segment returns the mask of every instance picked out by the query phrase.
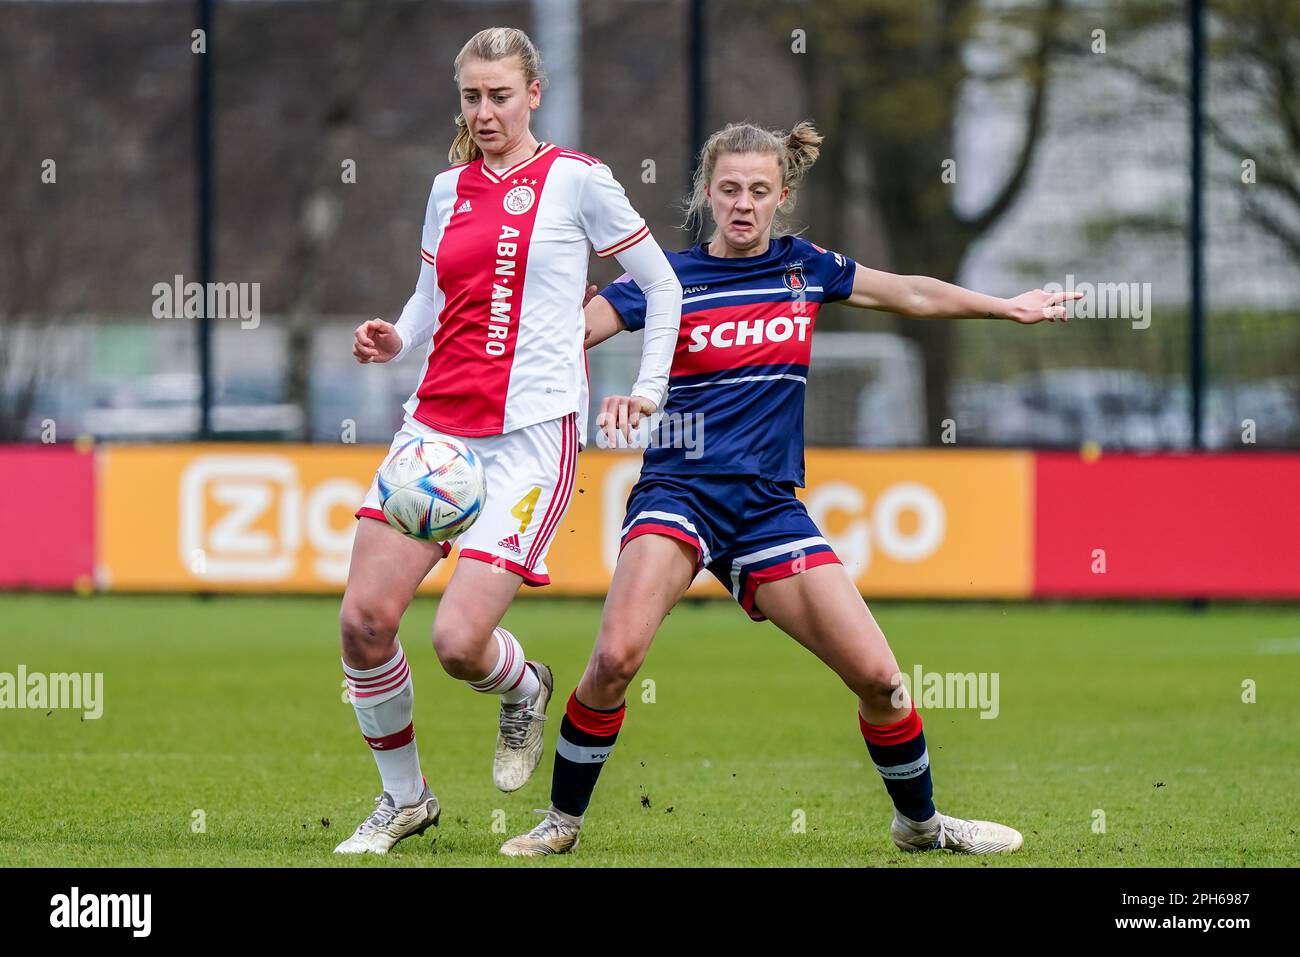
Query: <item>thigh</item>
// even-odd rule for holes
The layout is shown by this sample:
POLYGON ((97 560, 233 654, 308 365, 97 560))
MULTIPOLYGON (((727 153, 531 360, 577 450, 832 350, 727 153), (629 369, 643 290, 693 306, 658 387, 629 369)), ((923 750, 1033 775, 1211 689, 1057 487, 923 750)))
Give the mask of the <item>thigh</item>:
POLYGON ((622 689, 640 667, 663 620, 689 588, 697 569, 697 552, 689 544, 669 535, 648 532, 629 541, 620 554, 603 610, 600 631, 587 668, 578 687, 578 698, 591 707, 600 708, 616 707, 622 699, 622 689))
POLYGON ((842 565, 825 565, 759 585, 755 597, 756 603, 766 617, 823 661, 866 703, 879 698, 898 673, 897 661, 882 631, 842 565))
POLYGON ((519 575, 500 566, 479 561, 458 561, 446 588, 438 604, 437 617, 441 624, 454 621, 456 633, 463 635, 476 636, 475 640, 485 644, 501 621, 517 593, 522 581, 519 575))
POLYGON ((359 616, 362 622, 373 618, 399 618, 413 599, 417 588, 443 555, 443 549, 437 544, 412 538, 397 531, 385 522, 362 516, 358 522, 352 550, 343 602, 344 612, 359 616))

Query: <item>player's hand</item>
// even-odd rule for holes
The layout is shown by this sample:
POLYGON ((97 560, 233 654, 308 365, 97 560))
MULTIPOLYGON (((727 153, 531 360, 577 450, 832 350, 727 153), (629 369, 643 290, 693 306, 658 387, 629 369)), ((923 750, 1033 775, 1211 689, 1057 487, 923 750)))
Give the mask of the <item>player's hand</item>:
POLYGON ((590 303, 591 299, 595 297, 598 291, 598 288, 596 284, 589 284, 586 288, 582 304, 584 308, 590 303))
POLYGON ((1045 320, 1052 322, 1058 319, 1064 322, 1069 321, 1064 302, 1081 299, 1084 293, 1077 291, 1048 293, 1041 289, 1035 289, 1008 300, 1008 309, 1004 317, 1021 324, 1033 324, 1045 320))
POLYGON ((642 416, 647 416, 657 412, 657 406, 648 400, 637 396, 612 395, 605 398, 596 425, 604 431, 611 448, 617 447, 616 433, 621 433, 630 443, 631 439, 631 430, 638 427, 642 416))
POLYGON ((387 362, 397 355, 403 344, 401 337, 393 324, 378 318, 363 322, 354 332, 353 354, 359 363, 387 362))

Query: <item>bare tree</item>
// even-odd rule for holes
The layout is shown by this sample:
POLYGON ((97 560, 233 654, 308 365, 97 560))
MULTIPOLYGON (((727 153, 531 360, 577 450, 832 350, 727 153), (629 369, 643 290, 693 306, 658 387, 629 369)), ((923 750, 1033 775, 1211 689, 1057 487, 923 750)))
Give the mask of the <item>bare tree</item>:
MULTIPOLYGON (((954 280, 971 245, 994 229, 1022 194, 1043 134, 1051 62, 1064 7, 1063 0, 1046 0, 1038 5, 985 10, 976 0, 918 0, 906 3, 856 0, 820 0, 815 4, 758 8, 783 23, 804 26, 817 55, 805 59, 806 82, 815 120, 836 146, 827 153, 812 208, 819 234, 841 244, 845 237, 846 141, 858 145, 867 159, 871 218, 882 229, 881 245, 887 269, 954 280), (1005 181, 981 209, 965 214, 956 207, 951 178, 943 178, 945 160, 955 160, 956 125, 962 87, 971 80, 1025 87, 1023 140, 1008 147, 1015 155, 1005 181), (965 53, 968 42, 993 33, 1007 61, 989 74, 971 71, 965 53)), ((901 323, 898 330, 919 343, 925 356, 927 424, 932 440, 938 438, 953 364, 954 329, 950 323, 901 323)))
POLYGON ((344 0, 338 8, 330 87, 323 98, 320 117, 321 143, 314 168, 300 181, 295 206, 298 211, 296 239, 289 256, 287 273, 293 286, 288 297, 286 400, 302 410, 302 438, 309 439, 313 431, 310 390, 313 335, 321 312, 320 291, 322 269, 333 243, 338 242, 343 160, 356 157, 356 130, 361 92, 364 88, 367 44, 395 33, 400 27, 398 21, 415 13, 413 4, 368 4, 363 0, 344 0))
POLYGON ((46 359, 51 342, 62 248, 63 233, 57 229, 30 229, 32 223, 40 223, 38 191, 55 189, 55 185, 42 183, 40 167, 20 168, 20 150, 0 149, 0 182, 6 183, 8 214, 0 218, 0 245, 5 263, 0 268, 0 441, 18 441, 24 438, 27 422, 33 411, 38 391, 49 371, 46 359))
MULTIPOLYGON (((1208 60, 1220 88, 1231 93, 1231 97, 1209 97, 1204 121, 1210 144, 1234 165, 1250 159, 1258 188, 1245 193, 1242 208, 1245 218, 1273 237, 1300 263, 1300 100, 1300 6, 1292 0, 1217 0, 1207 6, 1208 60)), ((1190 95, 1185 57, 1176 57, 1162 64, 1123 54, 1121 50, 1112 55, 1111 65, 1140 81, 1147 90, 1165 97, 1171 106, 1186 110, 1190 95)), ((1185 21, 1181 7, 1147 2, 1125 6, 1120 25, 1131 34, 1182 27, 1185 21)), ((1087 55, 1086 44, 1062 44, 1065 53, 1087 55)), ((1159 229, 1161 223, 1134 223, 1159 229)))

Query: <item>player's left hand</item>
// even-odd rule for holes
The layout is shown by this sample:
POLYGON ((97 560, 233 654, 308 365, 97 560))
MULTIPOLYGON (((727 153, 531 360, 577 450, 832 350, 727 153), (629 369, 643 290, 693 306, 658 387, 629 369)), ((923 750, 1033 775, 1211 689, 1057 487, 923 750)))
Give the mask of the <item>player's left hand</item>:
POLYGON ((584 295, 582 306, 585 308, 596 295, 598 291, 598 286, 595 284, 589 284, 586 288, 584 295))
POLYGON ((630 432, 639 426, 642 416, 647 416, 657 412, 657 406, 648 400, 638 396, 611 395, 605 398, 596 425, 604 431, 611 448, 617 447, 616 433, 621 433, 630 443, 631 437, 630 432))
POLYGON ((1004 317, 1021 324, 1032 324, 1046 320, 1052 323, 1058 319, 1064 322, 1069 321, 1064 302, 1081 299, 1084 293, 1076 291, 1048 293, 1041 289, 1035 289, 1008 300, 1008 309, 1004 317))
POLYGON ((362 364, 373 362, 381 363, 389 361, 399 353, 403 344, 401 336, 394 325, 384 320, 376 318, 362 323, 354 332, 353 354, 355 359, 362 364))

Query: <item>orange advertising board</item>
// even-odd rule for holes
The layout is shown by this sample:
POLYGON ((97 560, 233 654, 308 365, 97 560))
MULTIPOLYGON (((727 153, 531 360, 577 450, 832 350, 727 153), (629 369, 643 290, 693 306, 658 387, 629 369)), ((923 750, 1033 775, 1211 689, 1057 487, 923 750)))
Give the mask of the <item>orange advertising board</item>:
MULTIPOLYGON (((118 590, 339 592, 344 586, 357 508, 384 453, 382 448, 223 444, 155 447, 111 446, 100 449, 97 472, 97 580, 101 587, 118 590)), ((1032 456, 1026 453, 957 451, 883 452, 813 450, 808 453, 809 487, 799 493, 831 544, 867 596, 1025 596, 1031 585, 1032 456)), ((615 564, 626 496, 639 472, 640 454, 593 450, 580 455, 575 495, 547 559, 553 586, 524 592, 603 596, 615 564)), ((455 561, 439 563, 422 588, 434 592, 444 585, 455 561)), ((707 573, 693 587, 698 595, 727 594, 707 573)))
POLYGON ((340 591, 345 581, 357 509, 384 451, 373 447, 324 447, 269 444, 142 446, 109 446, 100 450, 97 473, 98 525, 97 583, 112 590, 167 590, 340 591))
POLYGON ((1032 576, 1033 455, 1027 452, 914 450, 910 451, 815 450, 807 455, 808 486, 799 495, 863 593, 869 596, 1022 597, 1030 595, 1032 576))

